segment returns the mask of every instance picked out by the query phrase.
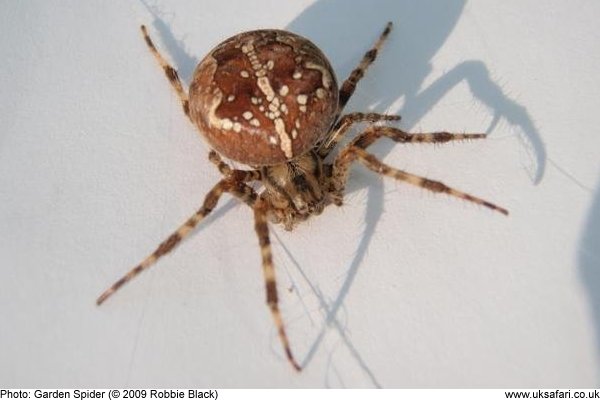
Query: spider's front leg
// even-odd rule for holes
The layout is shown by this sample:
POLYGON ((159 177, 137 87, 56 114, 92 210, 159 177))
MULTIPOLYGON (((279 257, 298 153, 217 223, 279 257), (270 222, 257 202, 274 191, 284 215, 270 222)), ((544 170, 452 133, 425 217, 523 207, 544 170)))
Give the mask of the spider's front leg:
POLYGON ((486 138, 486 134, 454 134, 446 132, 411 134, 395 128, 387 127, 371 127, 352 141, 347 147, 342 150, 334 162, 333 166, 331 192, 334 198, 342 199, 346 182, 348 178, 351 164, 356 160, 369 169, 379 174, 393 178, 438 193, 443 193, 475 203, 507 215, 507 210, 487 201, 450 187, 441 182, 422 177, 391 167, 379 160, 365 149, 381 137, 387 137, 397 142, 406 143, 444 143, 449 141, 486 138))
POLYGON ((189 117, 189 102, 187 93, 184 90, 177 72, 164 58, 158 51, 149 36, 145 25, 141 25, 140 28, 145 41, 149 49, 162 68, 170 83, 180 99, 184 113, 189 117))
POLYGON ((265 282, 267 304, 270 310, 278 332, 279 337, 287 357, 289 361, 298 372, 302 369, 295 359, 292 353, 278 304, 278 298, 273 260, 269 235, 267 216, 269 205, 263 198, 259 198, 254 205, 255 227, 259 242, 261 254, 263 271, 265 282))
MULTIPOLYGON (((223 179, 209 191, 204 200, 202 207, 197 211, 183 224, 173 233, 157 247, 157 249, 140 263, 117 281, 97 298, 96 304, 100 305, 110 296, 125 284, 155 263, 158 259, 172 250, 184 239, 190 234, 193 230, 216 206, 223 193, 230 193, 252 207, 257 197, 256 192, 249 186, 245 184, 252 176, 248 176, 246 181, 242 180, 237 181, 230 179, 223 179)), ((241 176, 245 171, 233 170, 241 176)))

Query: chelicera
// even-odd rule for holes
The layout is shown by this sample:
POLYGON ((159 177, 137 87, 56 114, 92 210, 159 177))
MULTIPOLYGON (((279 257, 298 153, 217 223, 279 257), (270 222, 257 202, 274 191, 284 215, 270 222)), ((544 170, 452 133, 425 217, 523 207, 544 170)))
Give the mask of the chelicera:
POLYGON ((141 30, 149 49, 162 68, 181 101, 184 113, 200 131, 213 149, 208 155, 223 177, 207 194, 201 207, 144 260, 105 291, 96 301, 100 304, 121 287, 179 244, 213 210, 224 193, 231 194, 252 208, 261 254, 266 290, 266 300, 287 358, 296 371, 302 368, 293 355, 278 304, 278 297, 270 243, 268 223, 281 224, 288 230, 313 215, 318 215, 330 204, 341 206, 351 164, 357 162, 374 172, 435 192, 441 192, 478 204, 507 215, 508 211, 487 201, 449 187, 444 184, 388 166, 367 151, 368 147, 381 138, 387 138, 399 143, 441 143, 450 141, 485 138, 485 134, 461 134, 442 132, 410 134, 398 128, 375 123, 399 121, 400 116, 372 113, 343 113, 344 108, 370 64, 374 62, 393 25, 388 23, 373 47, 368 51, 339 89, 334 71, 324 54, 308 39, 283 30, 258 30, 238 34, 219 44, 197 65, 188 94, 183 88, 176 70, 168 64, 155 47, 144 25, 141 30), (333 157, 332 151, 353 125, 359 122, 368 122, 368 127, 353 139, 333 157), (222 160, 221 156, 248 165, 249 169, 235 169, 222 160), (263 190, 255 189, 253 183, 262 184, 263 190))

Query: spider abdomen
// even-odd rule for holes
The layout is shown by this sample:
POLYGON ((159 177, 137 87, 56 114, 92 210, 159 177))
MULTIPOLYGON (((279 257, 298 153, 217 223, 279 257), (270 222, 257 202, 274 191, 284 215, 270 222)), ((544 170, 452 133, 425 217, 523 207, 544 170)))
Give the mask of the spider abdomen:
POLYGON ((338 87, 335 75, 329 62, 321 51, 307 39, 289 32, 278 30, 258 30, 238 34, 222 42, 207 55, 196 68, 189 91, 190 117, 207 139, 212 147, 226 157, 250 165, 273 165, 289 161, 308 152, 323 135, 327 133, 337 115, 338 107, 338 87))

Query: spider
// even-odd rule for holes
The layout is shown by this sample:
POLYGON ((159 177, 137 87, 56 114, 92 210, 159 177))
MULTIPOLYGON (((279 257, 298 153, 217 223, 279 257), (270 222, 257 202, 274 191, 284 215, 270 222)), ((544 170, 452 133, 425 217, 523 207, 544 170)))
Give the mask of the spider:
POLYGON ((444 184, 388 166, 366 150, 380 138, 387 138, 399 143, 441 143, 450 141, 486 138, 485 133, 463 134, 441 132, 412 134, 377 122, 398 122, 401 116, 384 114, 355 112, 346 114, 342 112, 368 68, 375 60, 392 27, 390 21, 373 46, 339 88, 334 71, 324 54, 308 39, 283 30, 259 30, 241 33, 226 40, 213 49, 196 67, 188 93, 184 89, 176 71, 157 50, 143 24, 140 28, 147 46, 162 68, 181 102, 184 113, 197 127, 213 149, 209 153, 209 158, 223 177, 207 194, 201 207, 146 258, 106 290, 97 300, 98 306, 121 287, 176 247, 213 210, 224 193, 232 195, 251 207, 260 248, 266 291, 266 300, 286 356, 295 370, 302 368, 293 355, 279 308, 268 223, 281 224, 289 231, 312 215, 318 215, 330 204, 341 206, 351 164, 357 162, 373 172, 435 192, 448 194, 508 215, 507 210, 482 199, 449 187, 444 184), (352 126, 359 122, 368 122, 368 127, 341 149, 335 157, 328 157, 352 126), (222 159, 221 155, 250 167, 250 169, 234 169, 222 159), (257 191, 251 184, 262 183, 263 191, 257 191))

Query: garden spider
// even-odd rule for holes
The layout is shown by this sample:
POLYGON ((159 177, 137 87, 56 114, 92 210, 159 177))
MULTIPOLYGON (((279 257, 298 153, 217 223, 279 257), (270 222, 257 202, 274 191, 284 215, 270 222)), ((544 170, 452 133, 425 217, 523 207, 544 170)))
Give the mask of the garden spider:
POLYGON ((321 51, 307 39, 283 30, 258 30, 238 34, 221 43, 202 60, 195 70, 188 94, 183 88, 176 70, 168 64, 155 47, 143 25, 141 31, 149 49, 162 68, 181 101, 184 113, 199 129, 214 150, 209 152, 209 160, 216 165, 223 177, 207 194, 201 207, 151 254, 103 293, 97 300, 98 306, 126 283, 173 249, 213 210, 224 193, 232 194, 253 209, 256 233, 259 239, 266 290, 266 299, 287 358, 296 371, 302 369, 292 353, 278 304, 278 299, 269 234, 268 222, 281 224, 288 230, 311 216, 320 214, 327 205, 341 206, 351 164, 357 161, 374 172, 435 192, 441 192, 478 204, 507 215, 508 211, 489 202, 449 187, 442 183, 408 173, 385 164, 367 151, 368 147, 379 139, 385 137, 400 143, 440 143, 457 140, 485 138, 486 134, 457 134, 445 132, 411 134, 394 127, 375 125, 376 122, 400 120, 400 116, 359 112, 342 115, 343 110, 369 65, 375 60, 392 27, 391 21, 339 89, 331 66, 321 51), (352 125, 358 122, 370 122, 369 127, 344 147, 332 161, 325 161, 352 125), (250 166, 249 170, 234 169, 222 160, 220 155, 250 166), (259 193, 248 184, 259 181, 265 188, 259 193))

